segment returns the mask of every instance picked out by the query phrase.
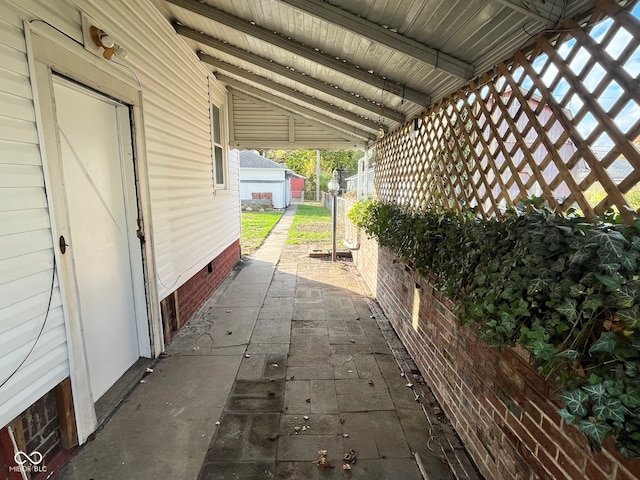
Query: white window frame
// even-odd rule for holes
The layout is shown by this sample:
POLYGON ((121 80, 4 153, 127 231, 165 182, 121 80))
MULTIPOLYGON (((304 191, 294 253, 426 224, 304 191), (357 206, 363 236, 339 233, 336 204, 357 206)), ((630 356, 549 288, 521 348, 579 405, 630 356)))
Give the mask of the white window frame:
POLYGON ((226 113, 225 102, 221 99, 217 99, 212 90, 212 84, 213 80, 209 78, 209 92, 210 102, 209 111, 210 119, 212 184, 214 191, 228 188, 228 155, 226 130, 226 113), (215 110, 217 109, 218 114, 216 120, 215 110))
POLYGON ((224 122, 223 120, 224 110, 222 106, 212 102, 211 105, 211 170, 214 190, 222 190, 227 188, 228 181, 227 180, 228 171, 227 164, 227 151, 224 139, 224 122), (215 113, 216 109, 218 112, 217 119, 215 113))

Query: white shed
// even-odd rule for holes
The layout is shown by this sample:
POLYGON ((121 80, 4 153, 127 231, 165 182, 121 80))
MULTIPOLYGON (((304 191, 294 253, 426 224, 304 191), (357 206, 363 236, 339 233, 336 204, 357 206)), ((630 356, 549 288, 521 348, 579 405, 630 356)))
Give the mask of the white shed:
POLYGON ((280 209, 285 208, 291 203, 291 176, 292 172, 283 165, 260 155, 255 151, 240 151, 240 192, 242 204, 254 204, 261 205, 270 203, 273 208, 280 209))

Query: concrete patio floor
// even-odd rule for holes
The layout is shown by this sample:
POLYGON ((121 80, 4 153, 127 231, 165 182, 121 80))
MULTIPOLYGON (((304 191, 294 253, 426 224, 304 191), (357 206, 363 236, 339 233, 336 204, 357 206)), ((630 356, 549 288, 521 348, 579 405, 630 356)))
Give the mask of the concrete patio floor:
POLYGON ((445 421, 441 425, 427 402, 415 400, 419 396, 398 367, 398 357, 410 361, 393 337, 393 329, 380 326, 381 311, 373 315, 367 290, 351 261, 334 262, 309 257, 312 245, 292 246, 284 245, 296 207, 290 207, 260 249, 236 269, 169 346, 150 374, 130 393, 114 415, 57 476, 61 479, 143 479, 333 479, 402 480, 478 478, 445 421), (354 449, 357 460, 349 470, 343 470, 343 455, 354 449), (318 450, 327 450, 327 458, 334 468, 318 467, 318 450))

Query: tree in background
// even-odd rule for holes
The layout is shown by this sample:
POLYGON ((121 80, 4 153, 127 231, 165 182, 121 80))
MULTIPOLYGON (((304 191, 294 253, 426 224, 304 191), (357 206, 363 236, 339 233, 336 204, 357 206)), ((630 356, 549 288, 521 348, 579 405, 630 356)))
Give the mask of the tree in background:
MULTIPOLYGON (((284 165, 296 173, 306 177, 305 190, 307 194, 311 194, 315 192, 316 184, 316 150, 267 150, 259 153, 265 157, 273 160, 284 165)), ((344 187, 344 180, 348 177, 356 173, 358 169, 358 161, 363 155, 362 151, 344 150, 336 151, 322 150, 320 153, 320 164, 321 168, 320 181, 321 189, 326 191, 328 182, 332 179, 332 173, 334 169, 338 170, 340 176, 341 186, 344 187)))

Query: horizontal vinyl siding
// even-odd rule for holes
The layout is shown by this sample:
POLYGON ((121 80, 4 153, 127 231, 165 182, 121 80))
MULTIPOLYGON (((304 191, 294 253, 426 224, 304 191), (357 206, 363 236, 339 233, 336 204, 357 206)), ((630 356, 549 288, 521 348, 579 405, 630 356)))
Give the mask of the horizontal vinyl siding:
MULTIPOLYGON (((69 368, 65 326, 57 278, 53 277, 54 253, 35 118, 20 12, 5 3, 0 4, 0 385, 10 378, 0 389, 0 427, 4 426, 69 375, 69 368)), ((30 1, 24 1, 29 5, 37 5, 30 1)), ((63 20, 59 25, 68 25, 63 20)))
POLYGON ((285 169, 271 169, 265 168, 261 169, 241 168, 240 171, 240 178, 242 183, 248 180, 274 180, 283 181, 285 177, 285 169))
POLYGON ((289 117, 283 114, 264 107, 248 99, 233 94, 233 112, 234 116, 233 121, 234 141, 238 142, 257 141, 276 141, 289 142, 289 117))
MULTIPOLYGON (((126 48, 129 53, 126 63, 133 67, 142 85, 147 157, 158 277, 157 280, 161 299, 175 290, 237 239, 240 233, 236 164, 229 164, 228 189, 213 191, 209 102, 208 72, 199 62, 195 54, 175 33, 169 23, 161 17, 152 1, 125 2, 113 1, 77 1, 78 6, 100 23, 102 27, 126 48)), ((222 96, 215 101, 223 106, 227 100, 222 96)))

